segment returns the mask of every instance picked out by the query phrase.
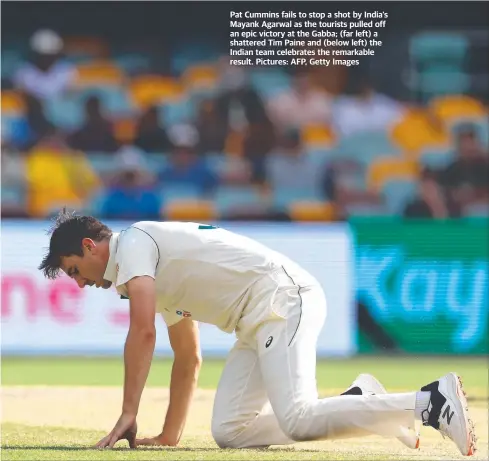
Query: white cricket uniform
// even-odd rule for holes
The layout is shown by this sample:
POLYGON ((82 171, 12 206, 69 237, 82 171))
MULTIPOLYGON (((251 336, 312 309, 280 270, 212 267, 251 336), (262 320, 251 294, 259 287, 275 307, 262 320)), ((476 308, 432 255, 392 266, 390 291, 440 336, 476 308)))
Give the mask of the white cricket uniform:
POLYGON ((147 275, 155 279, 157 294, 157 309, 169 327, 185 317, 214 325, 228 333, 236 332, 237 341, 228 358, 217 390, 212 419, 212 434, 218 446, 238 448, 290 444, 302 440, 314 440, 376 434, 395 437, 405 435, 401 426, 413 428, 416 393, 375 396, 350 395, 319 399, 316 384, 316 343, 326 317, 326 300, 322 289, 316 279, 288 258, 250 239, 220 228, 193 223, 143 221, 111 237, 109 260, 104 278, 113 282, 119 294, 128 296, 126 283, 134 277, 147 275))

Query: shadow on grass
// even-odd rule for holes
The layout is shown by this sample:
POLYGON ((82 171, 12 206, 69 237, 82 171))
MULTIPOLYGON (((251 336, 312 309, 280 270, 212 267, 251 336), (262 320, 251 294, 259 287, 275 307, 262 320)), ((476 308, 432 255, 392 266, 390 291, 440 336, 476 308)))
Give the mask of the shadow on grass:
POLYGON ((1 445, 2 450, 18 451, 29 450, 36 450, 47 451, 51 450, 56 451, 81 451, 104 452, 108 451, 125 452, 142 452, 140 451, 152 452, 163 451, 163 450, 175 452, 195 452, 199 451, 204 452, 235 452, 252 451, 276 453, 284 453, 305 452, 316 453, 325 450, 303 449, 297 450, 293 448, 275 448, 271 449, 263 448, 258 448, 226 449, 206 447, 199 448, 195 447, 144 447, 142 446, 135 449, 131 449, 127 447, 117 447, 110 449, 100 449, 87 446, 70 446, 56 445, 22 446, 16 445, 12 446, 6 445, 1 445))

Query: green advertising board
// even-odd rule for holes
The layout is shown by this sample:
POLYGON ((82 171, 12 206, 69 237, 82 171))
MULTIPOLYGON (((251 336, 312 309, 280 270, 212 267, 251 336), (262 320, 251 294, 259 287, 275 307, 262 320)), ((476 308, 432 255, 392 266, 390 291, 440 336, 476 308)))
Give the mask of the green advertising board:
POLYGON ((463 220, 443 221, 379 219, 353 219, 351 223, 356 243, 356 294, 359 316, 359 353, 378 352, 382 349, 392 349, 404 352, 420 354, 486 354, 488 350, 488 226, 487 220, 463 220))

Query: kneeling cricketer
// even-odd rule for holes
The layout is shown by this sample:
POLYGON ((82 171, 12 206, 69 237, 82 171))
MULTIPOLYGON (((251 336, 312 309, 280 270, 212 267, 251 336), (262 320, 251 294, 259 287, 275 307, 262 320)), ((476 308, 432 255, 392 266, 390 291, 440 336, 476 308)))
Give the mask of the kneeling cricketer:
POLYGON ((417 391, 389 394, 372 375, 361 374, 343 394, 319 399, 316 381, 316 343, 327 317, 327 304, 323 289, 315 278, 292 260, 247 237, 213 226, 187 222, 137 222, 118 234, 92 216, 78 216, 62 210, 51 231, 49 250, 39 267, 46 277, 54 280, 62 270, 81 287, 115 288, 120 295, 129 299, 130 325, 124 349, 125 374, 121 414, 114 427, 96 446, 112 448, 119 440, 127 439, 131 448, 141 445, 174 446, 179 445, 201 366, 198 322, 208 323, 236 336, 236 342, 229 354, 216 393, 212 418, 212 436, 219 447, 244 448, 291 444, 297 442, 367 436, 373 434, 395 438, 409 447, 418 449, 420 441, 415 422, 434 428, 455 444, 463 456, 475 453, 475 436, 460 378, 454 373, 435 379, 417 391), (155 315, 161 315, 167 326, 170 343, 174 353, 169 403, 161 433, 151 439, 137 439, 137 416, 141 397, 151 365, 156 340, 155 315))

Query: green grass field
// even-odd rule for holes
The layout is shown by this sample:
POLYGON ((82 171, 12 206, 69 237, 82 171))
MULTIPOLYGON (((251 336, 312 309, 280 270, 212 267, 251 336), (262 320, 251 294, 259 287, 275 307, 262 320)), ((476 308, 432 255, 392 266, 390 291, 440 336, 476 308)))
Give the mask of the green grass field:
MULTIPOLYGON (((110 430, 119 415, 122 396, 123 359, 68 358, 40 358, 36 359, 4 358, 2 364, 2 445, 1 460, 66 460, 70 459, 91 460, 159 460, 180 459, 191 460, 248 459, 279 460, 283 459, 360 460, 400 459, 405 460, 448 459, 462 459, 454 444, 444 440, 432 428, 422 428, 421 450, 408 450, 397 441, 373 436, 365 438, 297 444, 289 447, 273 447, 267 450, 219 450, 213 441, 210 432, 210 419, 214 392, 224 363, 218 360, 205 360, 197 393, 180 447, 167 449, 141 448, 129 451, 125 442, 120 442, 115 450, 97 450, 90 448, 110 430)), ((488 421, 487 412, 488 390, 487 361, 482 358, 390 358, 368 357, 345 360, 330 360, 318 362, 317 376, 318 386, 323 396, 336 395, 344 390, 360 372, 370 372, 383 382, 389 392, 412 391, 450 371, 457 371, 463 378, 479 440, 479 450, 473 459, 487 459, 487 441, 488 421)), ((156 358, 142 400, 138 422, 141 436, 151 436, 159 433, 166 409, 171 361, 156 358)))

